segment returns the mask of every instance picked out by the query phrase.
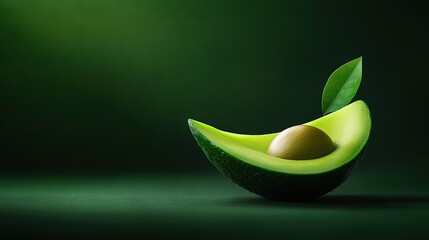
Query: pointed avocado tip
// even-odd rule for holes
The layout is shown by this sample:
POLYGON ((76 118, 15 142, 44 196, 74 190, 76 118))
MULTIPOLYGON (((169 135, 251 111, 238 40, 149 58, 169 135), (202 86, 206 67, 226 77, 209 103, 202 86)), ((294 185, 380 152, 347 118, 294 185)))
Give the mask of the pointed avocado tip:
POLYGON ((194 124, 195 120, 189 118, 188 120, 188 124, 191 134, 195 137, 196 128, 194 124))
POLYGON ((192 127, 195 120, 194 120, 190 118, 188 118, 188 122, 187 120, 189 126, 192 127))
POLYGON ((188 121, 189 126, 190 125, 203 124, 202 122, 195 120, 196 119, 189 118, 188 121))
POLYGON ((198 129, 203 128, 214 128, 206 124, 190 118, 188 120, 189 129, 190 127, 191 131, 199 131, 197 132, 201 131, 198 129))
POLYGON ((196 125, 200 124, 200 122, 196 120, 189 118, 188 121, 189 128, 192 130, 192 129, 196 129, 196 125))

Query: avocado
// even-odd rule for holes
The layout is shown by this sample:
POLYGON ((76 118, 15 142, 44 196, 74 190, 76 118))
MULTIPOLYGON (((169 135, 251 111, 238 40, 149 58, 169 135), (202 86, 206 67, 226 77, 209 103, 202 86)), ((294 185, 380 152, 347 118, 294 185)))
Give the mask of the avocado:
POLYGON ((275 133, 260 135, 246 135, 222 131, 201 122, 190 119, 188 121, 190 129, 195 139, 211 163, 221 172, 242 187, 261 196, 274 200, 293 201, 314 199, 333 190, 346 180, 353 168, 362 156, 364 148, 369 138, 371 127, 371 118, 369 109, 364 101, 358 100, 336 111, 317 119, 304 124, 318 128, 326 133, 336 145, 335 150, 323 157, 307 160, 295 160, 279 158, 266 153, 271 142, 280 133, 275 133))

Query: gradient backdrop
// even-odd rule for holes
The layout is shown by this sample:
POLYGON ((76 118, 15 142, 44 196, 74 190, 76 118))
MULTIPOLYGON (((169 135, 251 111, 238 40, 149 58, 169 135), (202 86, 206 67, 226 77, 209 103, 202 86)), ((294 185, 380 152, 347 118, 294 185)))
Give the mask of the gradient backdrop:
POLYGON ((396 181, 390 188, 397 186, 427 189, 429 164, 427 156, 427 98, 429 75, 428 45, 429 22, 427 16, 428 4, 367 1, 340 2, 322 1, 216 1, 160 0, 24 1, 2 0, 0 4, 0 173, 4 176, 32 176, 104 174, 108 176, 130 174, 160 177, 170 174, 185 173, 203 181, 205 173, 217 176, 217 170, 208 162, 189 132, 186 119, 193 118, 232 132, 256 134, 276 132, 295 124, 306 122, 321 116, 321 96, 324 85, 331 72, 344 63, 362 55, 364 62, 362 83, 356 99, 364 99, 370 107, 373 118, 373 129, 365 157, 354 173, 355 180, 370 174, 375 182, 382 181, 385 175, 396 181))

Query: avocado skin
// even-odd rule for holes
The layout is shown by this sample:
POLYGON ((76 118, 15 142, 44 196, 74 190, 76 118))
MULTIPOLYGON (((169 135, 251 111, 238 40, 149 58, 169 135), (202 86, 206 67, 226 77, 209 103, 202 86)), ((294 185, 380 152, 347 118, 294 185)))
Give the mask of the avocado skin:
POLYGON ((230 154, 224 151, 212 143, 191 124, 189 124, 191 132, 199 145, 211 163, 221 172, 228 177, 234 182, 245 189, 268 199, 279 201, 298 201, 311 200, 321 196, 333 190, 346 180, 357 163, 362 157, 364 150, 359 153, 356 158, 344 165, 331 171, 318 174, 303 175, 283 173, 273 171, 254 166, 238 159, 230 154))

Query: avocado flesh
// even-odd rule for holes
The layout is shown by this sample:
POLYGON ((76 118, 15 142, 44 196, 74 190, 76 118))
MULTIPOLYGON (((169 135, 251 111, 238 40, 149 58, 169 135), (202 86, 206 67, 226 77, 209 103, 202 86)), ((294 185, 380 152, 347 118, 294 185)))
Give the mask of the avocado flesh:
POLYGON ((318 197, 332 190, 345 180, 361 155, 370 134, 371 120, 369 109, 363 101, 359 100, 352 103, 335 112, 304 124, 316 127, 327 133, 336 145, 336 149, 331 153, 320 158, 308 160, 292 160, 277 158, 266 153, 271 142, 279 133, 260 135, 248 135, 231 133, 219 130, 206 124, 193 120, 189 120, 190 129, 197 142, 213 165, 239 185, 259 195, 273 199, 284 200, 297 200, 318 197))

